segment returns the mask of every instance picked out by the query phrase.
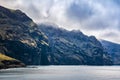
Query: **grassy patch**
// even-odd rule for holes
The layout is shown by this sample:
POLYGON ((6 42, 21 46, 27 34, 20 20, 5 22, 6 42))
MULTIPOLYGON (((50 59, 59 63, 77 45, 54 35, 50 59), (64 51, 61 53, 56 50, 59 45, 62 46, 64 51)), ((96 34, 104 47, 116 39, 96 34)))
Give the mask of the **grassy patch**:
POLYGON ((14 60, 16 59, 12 58, 0 53, 0 61, 7 60, 14 60))
POLYGON ((9 57, 1 53, 0 54, 0 69, 1 67, 1 66, 5 66, 5 64, 1 61, 15 61, 16 59, 9 57))

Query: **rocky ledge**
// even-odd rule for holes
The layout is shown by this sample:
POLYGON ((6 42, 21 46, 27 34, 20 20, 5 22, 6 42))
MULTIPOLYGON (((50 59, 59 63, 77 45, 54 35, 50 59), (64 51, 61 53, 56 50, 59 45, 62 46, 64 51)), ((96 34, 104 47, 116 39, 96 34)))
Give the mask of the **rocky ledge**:
POLYGON ((23 67, 27 66, 26 65, 18 60, 15 59, 7 56, 3 54, 0 53, 0 69, 14 68, 23 67))

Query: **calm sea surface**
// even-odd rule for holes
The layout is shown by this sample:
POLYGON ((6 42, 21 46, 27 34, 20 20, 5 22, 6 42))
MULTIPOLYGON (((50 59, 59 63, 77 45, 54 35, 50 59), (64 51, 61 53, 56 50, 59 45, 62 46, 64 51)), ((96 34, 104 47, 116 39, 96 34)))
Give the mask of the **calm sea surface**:
POLYGON ((32 67, 22 68, 17 68, 2 70, 0 70, 0 80, 120 80, 120 66, 36 66, 32 67))

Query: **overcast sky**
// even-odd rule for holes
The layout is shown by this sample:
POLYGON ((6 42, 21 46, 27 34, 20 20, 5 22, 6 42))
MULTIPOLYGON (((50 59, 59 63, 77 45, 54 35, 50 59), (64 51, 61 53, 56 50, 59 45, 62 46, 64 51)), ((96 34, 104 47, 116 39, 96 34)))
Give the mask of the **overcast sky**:
POLYGON ((19 9, 26 13, 28 16, 32 18, 34 22, 38 23, 45 22, 49 22, 54 23, 64 28, 69 30, 76 29, 82 31, 84 34, 89 35, 93 35, 97 37, 99 39, 103 39, 111 41, 118 43, 120 43, 120 0, 0 0, 0 5, 13 9, 19 9))

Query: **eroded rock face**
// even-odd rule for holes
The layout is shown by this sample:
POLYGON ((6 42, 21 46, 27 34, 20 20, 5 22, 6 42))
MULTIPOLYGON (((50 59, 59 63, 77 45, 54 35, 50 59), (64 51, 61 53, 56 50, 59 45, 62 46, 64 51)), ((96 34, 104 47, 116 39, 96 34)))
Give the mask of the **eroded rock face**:
MULTIPOLYGON (((46 58, 41 58, 44 52, 45 55, 47 49, 48 49, 47 37, 40 31, 38 31, 38 28, 36 24, 25 14, 19 10, 13 10, 5 8, 0 6, 0 52, 1 52, 9 56, 17 59, 25 63, 26 64, 35 65, 44 64, 48 64, 46 63, 41 62, 46 60, 43 60, 46 58)), ((46 61, 47 63, 47 60, 46 61)))
POLYGON ((40 24, 39 26, 40 30, 42 30, 48 37, 49 43, 51 50, 48 55, 48 59, 50 64, 61 65, 61 64, 64 65, 78 65, 82 64, 87 65, 111 65, 112 63, 111 59, 110 58, 110 57, 106 51, 105 53, 105 51, 101 44, 94 36, 90 36, 90 37, 83 34, 82 32, 78 31, 68 31, 64 29, 59 28, 53 25, 45 24, 40 24))
POLYGON ((109 41, 103 40, 101 40, 102 45, 103 45, 106 50, 111 56, 114 64, 116 65, 120 65, 120 44, 114 43, 109 41))

